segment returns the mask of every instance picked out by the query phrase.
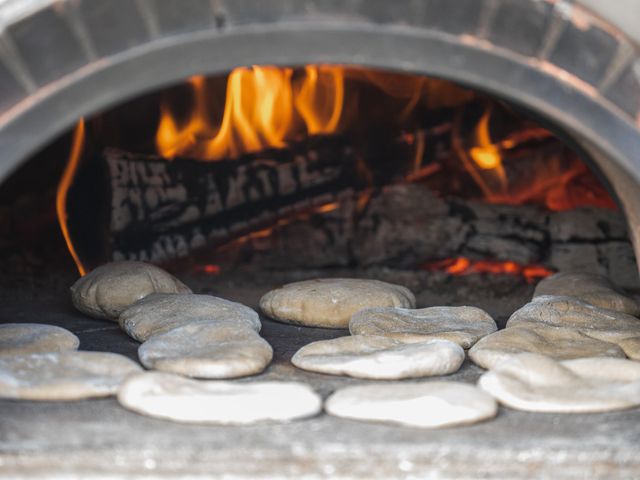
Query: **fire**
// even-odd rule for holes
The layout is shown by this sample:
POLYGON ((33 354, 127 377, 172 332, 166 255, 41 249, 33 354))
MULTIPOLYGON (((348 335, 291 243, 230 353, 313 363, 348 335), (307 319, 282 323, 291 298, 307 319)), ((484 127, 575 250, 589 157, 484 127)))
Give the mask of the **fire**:
POLYGON ((467 149, 461 147, 459 139, 454 139, 454 144, 458 142, 457 153, 466 170, 471 176, 483 193, 483 198, 487 203, 517 205, 529 203, 536 203, 544 205, 551 211, 561 211, 586 206, 615 209, 616 205, 585 165, 574 153, 567 151, 561 158, 550 156, 528 167, 526 176, 515 180, 508 173, 519 169, 508 169, 505 160, 505 154, 528 141, 550 139, 552 135, 550 131, 537 127, 526 126, 500 141, 492 140, 490 130, 492 107, 488 106, 475 127, 473 136, 474 145, 467 149))
POLYGON ((538 265, 522 265, 512 261, 503 261, 483 260, 477 261, 471 260, 465 257, 457 257, 433 262, 423 265, 423 268, 428 271, 444 271, 452 275, 466 275, 476 273, 500 274, 517 275, 524 277, 528 283, 533 283, 554 273, 553 271, 545 267, 538 265))
POLYGON ((166 103, 162 105, 160 120, 156 135, 156 146, 159 154, 168 159, 178 156, 188 156, 202 160, 211 160, 236 157, 244 153, 285 146, 288 140, 304 134, 312 135, 334 133, 339 130, 344 98, 344 67, 310 65, 305 68, 301 75, 294 76, 294 69, 269 66, 259 66, 236 68, 230 74, 227 81, 226 95, 221 119, 217 125, 210 107, 211 93, 204 77, 194 77, 188 80, 194 96, 193 107, 186 121, 180 122, 166 103))
POLYGON ((68 217, 66 207, 67 194, 75 176, 82 153, 84 145, 85 135, 85 127, 84 118, 78 122, 73 135, 72 146, 68 161, 58 186, 56 198, 56 208, 58 221, 68 249, 74 261, 81 276, 85 275, 86 271, 79 258, 73 244, 68 228, 68 217))

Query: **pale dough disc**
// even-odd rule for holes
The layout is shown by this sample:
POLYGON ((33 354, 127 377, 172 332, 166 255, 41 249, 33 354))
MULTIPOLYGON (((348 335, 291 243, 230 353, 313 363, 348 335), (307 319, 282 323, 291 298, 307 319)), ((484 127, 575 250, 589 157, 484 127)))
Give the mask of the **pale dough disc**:
POLYGON ((497 404, 493 398, 473 385, 456 382, 433 381, 435 382, 403 383, 393 383, 347 387, 339 390, 329 397, 325 403, 325 409, 330 415, 357 420, 391 423, 423 428, 433 428, 475 423, 495 417, 497 413, 497 404))
POLYGON ((5 398, 29 400, 56 401, 75 400, 96 397, 102 397, 115 394, 119 386, 126 377, 142 370, 138 364, 121 355, 103 352, 67 351, 63 352, 34 354, 11 357, 0 357, 0 397, 5 398))
POLYGON ((600 412, 630 408, 640 405, 640 363, 625 359, 611 358, 585 358, 573 360, 557 361, 545 356, 536 354, 520 354, 509 359, 483 375, 479 380, 479 386, 503 404, 514 409, 537 412, 574 413, 600 412))
POLYGON ((150 295, 125 310, 119 318, 119 323, 122 329, 133 338, 139 341, 144 342, 152 336, 164 333, 183 325, 202 320, 211 322, 232 323, 249 327, 256 331, 260 331, 261 325, 258 313, 245 305, 209 295, 193 294, 163 294, 159 293, 150 295))
POLYGON ((561 272, 542 280, 536 287, 533 298, 545 295, 560 296, 572 296, 595 306, 636 316, 640 315, 640 303, 628 296, 618 291, 614 285, 606 277, 595 274, 579 272, 561 272))
POLYGON ((153 336, 139 347, 138 354, 140 361, 146 368, 179 374, 191 377, 218 379, 238 377, 257 374, 264 370, 271 361, 273 353, 271 346, 252 328, 233 322, 224 323, 203 321, 187 324, 164 333, 153 336))
POLYGON ((356 335, 314 342, 303 347, 294 355, 291 361, 297 367, 305 370, 336 375, 345 375, 359 378, 376 379, 400 379, 451 374, 459 369, 465 358, 464 350, 456 343, 444 340, 431 340, 409 344, 389 337, 356 335))
POLYGON ((347 328, 352 315, 361 309, 375 307, 394 307, 415 308, 415 297, 408 289, 402 286, 374 280, 337 278, 335 279, 318 279, 291 283, 267 293, 260 299, 260 307, 266 315, 280 321, 301 325, 330 328, 347 328))
POLYGON ((245 425, 260 422, 285 422, 313 416, 320 412, 323 400, 306 384, 290 382, 235 382, 194 380, 167 373, 149 372, 130 377, 122 386, 118 394, 118 399, 121 405, 140 414, 179 422, 192 423, 245 425))
POLYGON ((64 351, 77 349, 80 343, 78 337, 69 331, 63 328, 51 325, 28 323, 9 323, 7 324, 0 324, 0 356, 5 356, 9 355, 13 356, 40 353, 64 351))
POLYGON ((458 307, 433 307, 421 309, 389 308, 374 308, 361 310, 352 316, 349 324, 349 328, 352 335, 378 335, 392 337, 406 342, 423 341, 430 339, 440 339, 452 341, 459 344, 462 348, 468 349, 481 338, 496 331, 497 327, 495 321, 484 311, 475 307, 462 306, 458 307))
POLYGON ((640 320, 630 315, 612 310, 601 308, 572 297, 548 296, 540 296, 513 313, 506 325, 508 329, 512 327, 529 325, 533 324, 557 327, 570 328, 592 338, 619 345, 631 359, 640 359, 640 352, 638 348, 640 340, 640 320))
POLYGON ((81 278, 71 288, 72 302, 77 309, 86 314, 96 318, 117 320, 122 311, 137 301, 152 293, 160 292, 167 293, 191 293, 190 289, 176 278, 163 270, 153 265, 135 261, 124 261, 105 264, 97 268, 81 278))
POLYGON ((625 358, 625 353, 617 344, 592 338, 578 330, 570 328, 555 327, 537 323, 528 323, 507 328, 494 333, 478 341, 468 352, 470 359, 479 366, 488 369, 493 368, 506 361, 511 356, 526 352, 542 354, 558 359, 572 359, 586 357, 614 357, 625 358))

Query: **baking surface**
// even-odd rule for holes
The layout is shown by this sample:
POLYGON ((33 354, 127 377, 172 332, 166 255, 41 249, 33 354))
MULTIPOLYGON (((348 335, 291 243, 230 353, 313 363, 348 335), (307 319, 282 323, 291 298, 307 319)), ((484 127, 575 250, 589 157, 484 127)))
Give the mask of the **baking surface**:
MULTIPOLYGON (((436 430, 424 430, 339 419, 323 415, 290 424, 226 427, 183 425, 144 417, 122 409, 114 398, 63 403, 0 401, 0 478, 62 477, 99 478, 123 475, 151 478, 222 476, 254 478, 265 477, 344 477, 383 478, 406 476, 445 478, 588 478, 640 477, 640 409, 602 414, 580 415, 533 414, 501 408, 497 418, 482 424, 436 430)), ((138 343, 126 336, 115 323, 90 319, 74 311, 64 290, 54 287, 39 294, 4 295, 0 310, 0 322, 39 322, 63 326, 80 336, 82 349, 119 352, 135 360, 138 343)), ((274 363, 263 374, 239 381, 268 380, 298 380, 311 385, 324 397, 341 386, 369 383, 367 381, 310 373, 296 369, 288 361, 296 350, 310 341, 341 336, 348 332, 290 326, 263 319, 262 335, 274 346, 274 363)), ((190 286, 254 306, 268 287, 265 282, 239 285, 237 281, 219 281, 206 289, 194 279, 190 286)), ((459 372, 443 378, 474 383, 483 370, 467 362, 459 372)))

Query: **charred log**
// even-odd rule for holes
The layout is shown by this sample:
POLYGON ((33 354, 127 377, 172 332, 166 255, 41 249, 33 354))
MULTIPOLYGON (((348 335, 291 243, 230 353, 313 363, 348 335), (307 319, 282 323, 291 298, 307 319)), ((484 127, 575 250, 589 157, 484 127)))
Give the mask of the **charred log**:
MULTIPOLYGON (((316 205, 332 202, 335 193, 358 187, 357 161, 351 148, 340 137, 319 137, 307 141, 301 146, 250 154, 237 159, 208 162, 180 159, 169 161, 156 156, 136 154, 108 148, 93 164, 91 184, 96 191, 70 192, 71 204, 108 205, 106 217, 102 212, 94 222, 108 226, 107 243, 93 253, 99 257, 106 251, 112 259, 134 259, 160 262, 185 255, 201 247, 218 245, 238 236, 274 223, 276 219, 302 212, 316 205)), ((98 258, 84 258, 90 264, 98 258)))
POLYGON ((249 261, 254 266, 266 268, 316 268, 358 266, 385 266, 412 270, 436 259, 463 257, 475 260, 494 260, 513 261, 523 265, 540 264, 554 270, 581 270, 605 274, 622 287, 638 288, 638 282, 632 248, 627 236, 625 222, 621 214, 610 210, 591 207, 562 212, 553 212, 531 205, 510 206, 494 205, 455 198, 438 198, 430 191, 418 185, 402 184, 386 187, 375 192, 364 210, 358 210, 358 194, 343 198, 338 208, 328 212, 319 212, 308 218, 293 221, 274 229, 269 235, 245 237, 224 247, 220 255, 208 255, 200 261, 237 265, 249 261))

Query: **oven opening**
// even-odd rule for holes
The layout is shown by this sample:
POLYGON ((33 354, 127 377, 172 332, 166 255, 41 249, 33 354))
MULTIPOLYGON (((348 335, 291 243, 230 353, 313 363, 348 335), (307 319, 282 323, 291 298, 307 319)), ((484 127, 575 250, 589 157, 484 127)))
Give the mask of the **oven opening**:
POLYGON ((317 64, 298 67, 254 66, 237 68, 225 75, 192 77, 181 83, 131 100, 80 121, 74 129, 37 154, 2 185, 7 272, 31 275, 62 272, 70 278, 110 261, 135 260, 154 263, 194 279, 204 290, 228 280, 241 284, 329 276, 366 276, 407 284, 417 290, 421 305, 478 304, 504 322, 515 305, 525 302, 538 281, 558 271, 583 271, 607 276, 621 288, 638 288, 637 270, 625 220, 604 177, 568 135, 516 105, 443 79, 354 66, 317 64))

